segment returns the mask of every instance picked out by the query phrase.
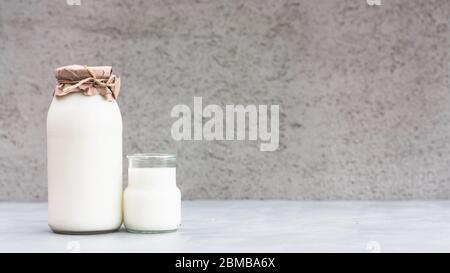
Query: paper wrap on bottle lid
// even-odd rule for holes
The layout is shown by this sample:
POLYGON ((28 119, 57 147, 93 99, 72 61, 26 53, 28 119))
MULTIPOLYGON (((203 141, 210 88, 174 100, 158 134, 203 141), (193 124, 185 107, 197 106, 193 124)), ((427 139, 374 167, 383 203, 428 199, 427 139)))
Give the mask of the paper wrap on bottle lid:
POLYGON ((70 65, 68 66, 60 67, 55 70, 55 76, 58 82, 57 86, 55 87, 54 94, 56 96, 63 96, 75 92, 81 92, 85 95, 90 96, 97 95, 101 95, 109 101, 113 101, 117 99, 120 89, 120 78, 112 73, 112 66, 96 66, 70 65))

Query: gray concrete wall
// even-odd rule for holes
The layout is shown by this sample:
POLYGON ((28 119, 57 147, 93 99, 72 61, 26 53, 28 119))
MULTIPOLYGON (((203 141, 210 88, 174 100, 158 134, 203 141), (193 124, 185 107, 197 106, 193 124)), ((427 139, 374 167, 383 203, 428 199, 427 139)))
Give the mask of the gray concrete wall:
POLYGON ((0 200, 46 200, 46 153, 45 120, 54 84, 53 69, 65 64, 112 65, 124 81, 119 101, 124 123, 124 152, 178 151, 178 182, 185 199, 229 199, 234 198, 279 199, 437 199, 450 197, 450 149, 449 34, 450 0, 382 0, 382 7, 370 7, 365 0, 283 1, 135 1, 127 0, 103 1, 81 0, 81 6, 68 6, 65 1, 0 1, 0 200), (177 142, 171 139, 170 128, 174 120, 170 116, 171 107, 181 103, 192 105, 194 96, 203 96, 203 104, 280 104, 280 148, 275 152, 261 152, 257 142, 221 141, 211 142, 201 141, 177 142))

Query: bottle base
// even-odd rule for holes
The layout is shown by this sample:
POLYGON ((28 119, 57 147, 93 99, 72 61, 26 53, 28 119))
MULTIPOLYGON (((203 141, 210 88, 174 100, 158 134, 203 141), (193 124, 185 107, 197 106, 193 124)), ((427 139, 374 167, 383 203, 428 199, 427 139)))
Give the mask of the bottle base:
POLYGON ((121 228, 112 229, 108 230, 87 231, 77 231, 59 230, 51 228, 52 231, 57 234, 68 235, 93 235, 109 233, 116 232, 121 228))

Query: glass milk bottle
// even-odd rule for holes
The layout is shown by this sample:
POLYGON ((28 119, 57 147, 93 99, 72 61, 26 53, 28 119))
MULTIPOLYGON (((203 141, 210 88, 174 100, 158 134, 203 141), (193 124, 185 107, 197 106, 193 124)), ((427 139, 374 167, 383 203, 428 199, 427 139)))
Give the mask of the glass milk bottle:
POLYGON ((87 234, 108 232, 116 230, 121 226, 122 220, 122 120, 120 111, 116 101, 119 90, 119 78, 112 74, 112 67, 90 67, 74 65, 58 68, 55 72, 58 81, 47 117, 48 199, 48 222, 50 227, 54 232, 72 234, 87 234))
POLYGON ((174 231, 178 229, 181 221, 181 194, 179 189, 176 184, 176 156, 171 154, 135 154, 133 155, 128 155, 129 162, 128 175, 128 185, 124 193, 124 223, 126 228, 129 232, 144 233, 154 233, 174 231))

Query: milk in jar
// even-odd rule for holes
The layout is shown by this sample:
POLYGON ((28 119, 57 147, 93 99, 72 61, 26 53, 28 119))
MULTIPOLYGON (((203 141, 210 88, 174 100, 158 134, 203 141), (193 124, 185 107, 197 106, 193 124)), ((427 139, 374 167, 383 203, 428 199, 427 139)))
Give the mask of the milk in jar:
POLYGON ((181 193, 176 184, 176 156, 172 154, 136 154, 132 155, 128 155, 129 162, 128 175, 128 185, 124 192, 124 223, 127 230, 131 232, 144 233, 154 233, 172 231, 177 230, 181 222, 181 193))

